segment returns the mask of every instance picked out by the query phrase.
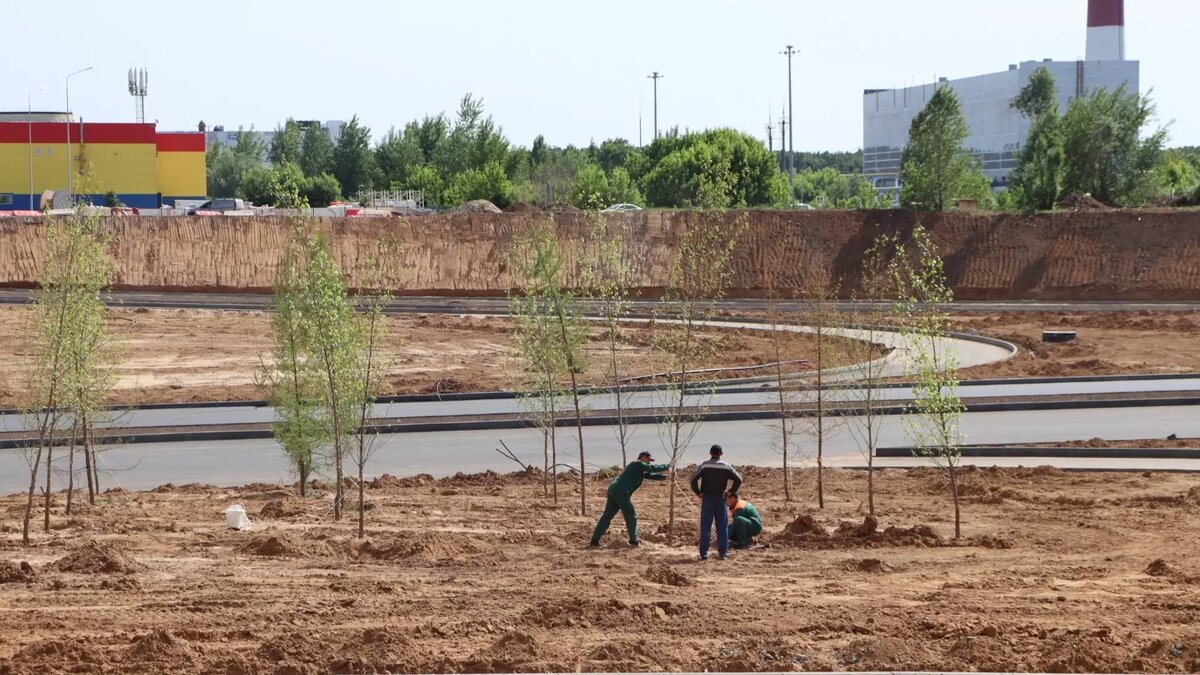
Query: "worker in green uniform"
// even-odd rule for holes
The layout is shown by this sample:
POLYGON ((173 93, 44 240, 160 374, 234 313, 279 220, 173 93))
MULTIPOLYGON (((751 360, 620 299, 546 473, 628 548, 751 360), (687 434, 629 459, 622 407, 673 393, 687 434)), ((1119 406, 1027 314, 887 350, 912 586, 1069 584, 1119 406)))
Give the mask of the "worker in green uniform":
POLYGON ((740 499, 736 492, 730 492, 725 496, 730 515, 728 529, 729 541, 734 548, 741 549, 749 548, 753 542, 753 538, 762 532, 763 521, 758 511, 750 502, 740 499))
POLYGON ((639 546, 636 513, 630 496, 640 487, 644 479, 665 480, 664 472, 668 470, 668 465, 660 464, 653 464, 653 459, 650 453, 644 451, 639 454, 637 460, 630 463, 608 487, 606 505, 591 538, 590 546, 599 546, 601 538, 608 529, 613 518, 619 510, 622 513, 626 524, 630 546, 639 546))

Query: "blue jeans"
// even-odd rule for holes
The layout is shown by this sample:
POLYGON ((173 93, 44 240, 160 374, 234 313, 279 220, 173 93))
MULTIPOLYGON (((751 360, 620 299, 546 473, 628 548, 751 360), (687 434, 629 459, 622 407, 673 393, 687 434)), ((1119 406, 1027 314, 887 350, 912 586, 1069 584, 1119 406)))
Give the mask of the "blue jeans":
POLYGON ((723 495, 710 495, 704 494, 702 498, 701 506, 699 551, 702 558, 707 557, 711 541, 712 530, 715 522, 717 534, 717 544, 719 556, 723 557, 727 555, 729 542, 728 531, 728 508, 723 495))

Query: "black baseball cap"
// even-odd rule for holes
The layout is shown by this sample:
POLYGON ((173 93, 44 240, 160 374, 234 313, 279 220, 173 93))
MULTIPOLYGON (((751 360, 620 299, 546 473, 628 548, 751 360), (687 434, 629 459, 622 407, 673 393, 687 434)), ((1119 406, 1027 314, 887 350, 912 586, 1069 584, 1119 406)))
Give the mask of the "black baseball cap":
POLYGON ((638 458, 639 460, 643 458, 647 459, 654 462, 654 459, 649 451, 643 451, 639 453, 638 458))
POLYGON ((715 456, 719 456, 723 454, 723 448, 719 445, 715 444, 710 447, 710 455, 715 456))

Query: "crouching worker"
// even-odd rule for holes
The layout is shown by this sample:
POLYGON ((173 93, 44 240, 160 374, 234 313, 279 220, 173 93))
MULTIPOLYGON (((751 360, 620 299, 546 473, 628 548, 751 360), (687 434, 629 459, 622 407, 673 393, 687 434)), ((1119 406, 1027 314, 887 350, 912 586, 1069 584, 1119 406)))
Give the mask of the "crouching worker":
POLYGON ((731 546, 736 549, 747 549, 753 544, 753 537, 761 533, 763 524, 761 516, 757 510, 750 502, 740 499, 736 492, 729 492, 726 496, 730 517, 728 529, 728 535, 731 546))
POLYGON ((650 452, 641 452, 636 461, 630 463, 610 485, 607 491, 607 499, 604 511, 597 524, 590 542, 591 546, 599 546, 601 537, 606 533, 614 516, 620 510, 625 520, 630 546, 639 546, 636 512, 630 496, 640 487, 644 479, 665 480, 664 472, 668 470, 668 465, 654 464, 650 452))

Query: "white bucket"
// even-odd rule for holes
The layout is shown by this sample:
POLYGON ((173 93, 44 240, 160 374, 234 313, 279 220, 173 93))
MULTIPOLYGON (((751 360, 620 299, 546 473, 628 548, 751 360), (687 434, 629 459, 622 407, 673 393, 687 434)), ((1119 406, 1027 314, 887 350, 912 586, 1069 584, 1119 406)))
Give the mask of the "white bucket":
POLYGON ((243 504, 234 504, 224 511, 227 521, 227 528, 239 530, 250 528, 250 522, 247 516, 243 504))

